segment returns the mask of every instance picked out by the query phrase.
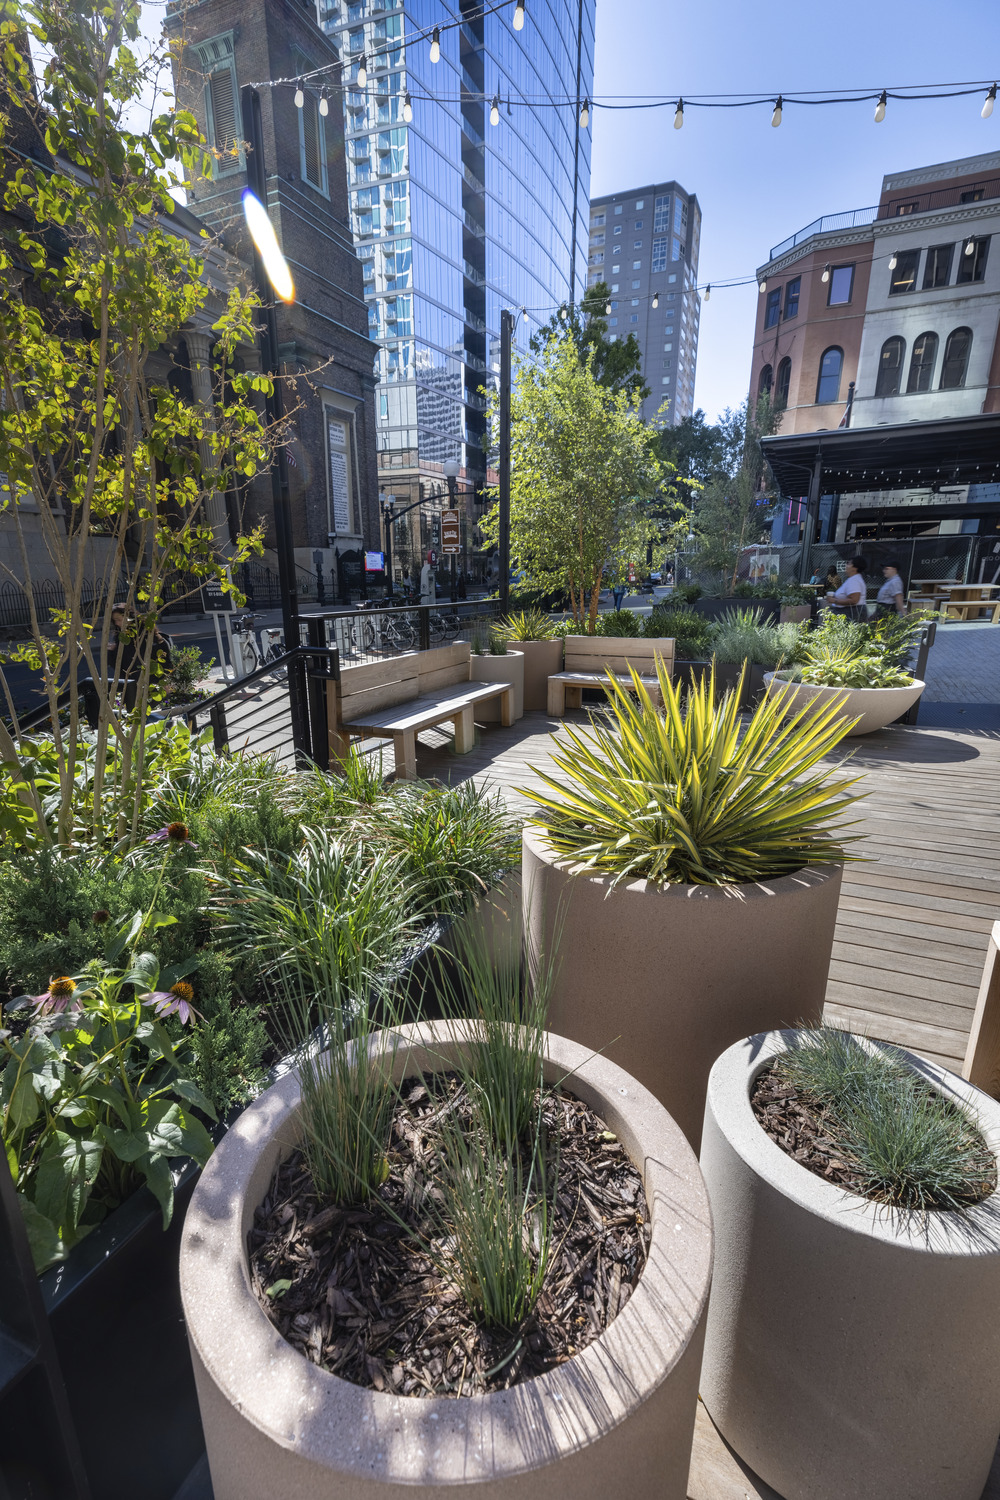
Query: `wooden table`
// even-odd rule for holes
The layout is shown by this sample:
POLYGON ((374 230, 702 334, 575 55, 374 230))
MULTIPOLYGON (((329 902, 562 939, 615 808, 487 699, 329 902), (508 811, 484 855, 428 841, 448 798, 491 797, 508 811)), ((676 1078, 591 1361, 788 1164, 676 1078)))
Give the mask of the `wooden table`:
POLYGON ((907 602, 915 604, 943 605, 945 619, 960 620, 978 619, 985 611, 990 617, 991 623, 1000 623, 1000 584, 963 584, 949 581, 913 579, 907 602))

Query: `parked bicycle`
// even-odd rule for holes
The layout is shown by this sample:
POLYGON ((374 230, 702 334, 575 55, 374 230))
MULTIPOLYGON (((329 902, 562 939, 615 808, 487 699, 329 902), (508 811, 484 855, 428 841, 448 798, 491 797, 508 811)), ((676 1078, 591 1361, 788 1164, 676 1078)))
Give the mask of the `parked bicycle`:
POLYGON ((233 662, 240 676, 246 676, 280 659, 284 653, 283 632, 277 627, 265 627, 255 636, 255 616, 250 612, 240 615, 235 615, 229 623, 234 649, 240 660, 233 662))

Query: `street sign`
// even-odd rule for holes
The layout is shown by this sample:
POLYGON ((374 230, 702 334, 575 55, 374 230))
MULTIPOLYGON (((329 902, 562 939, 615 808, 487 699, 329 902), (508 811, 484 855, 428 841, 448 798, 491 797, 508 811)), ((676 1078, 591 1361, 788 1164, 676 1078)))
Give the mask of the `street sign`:
POLYGON ((461 548, 460 518, 458 510, 450 509, 441 511, 441 535, 442 551, 445 556, 456 555, 460 554, 461 548))

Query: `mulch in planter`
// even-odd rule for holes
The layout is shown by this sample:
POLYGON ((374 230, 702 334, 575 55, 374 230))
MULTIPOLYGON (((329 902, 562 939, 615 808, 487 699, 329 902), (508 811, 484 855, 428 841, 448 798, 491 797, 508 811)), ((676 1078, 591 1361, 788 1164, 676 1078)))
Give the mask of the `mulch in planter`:
POLYGON ((650 1231, 642 1180, 615 1137, 592 1109, 562 1090, 547 1093, 542 1119, 550 1141, 558 1141, 558 1176, 552 1214, 552 1252, 545 1284, 532 1318, 521 1328, 505 1332, 478 1325, 459 1293, 430 1260, 424 1247, 436 1232, 433 1217, 419 1206, 433 1175, 438 1119, 445 1109, 470 1110, 453 1073, 405 1080, 394 1118, 388 1177, 380 1193, 424 1238, 412 1237, 373 1199, 364 1207, 341 1208, 320 1202, 299 1151, 279 1166, 249 1234, 252 1281, 262 1307, 283 1336, 310 1361, 358 1385, 418 1397, 468 1396, 510 1387, 565 1362, 600 1335, 629 1299, 645 1263, 650 1231), (268 1290, 284 1280, 292 1284, 275 1295, 268 1290))
MULTIPOLYGON (((751 1094, 751 1104, 757 1120, 776 1144, 794 1160, 812 1172, 844 1190, 874 1201, 857 1166, 832 1133, 824 1106, 798 1090, 779 1076, 772 1065, 757 1076, 751 1094)), ((969 1201, 982 1201, 994 1191, 996 1182, 984 1180, 980 1194, 969 1201)))

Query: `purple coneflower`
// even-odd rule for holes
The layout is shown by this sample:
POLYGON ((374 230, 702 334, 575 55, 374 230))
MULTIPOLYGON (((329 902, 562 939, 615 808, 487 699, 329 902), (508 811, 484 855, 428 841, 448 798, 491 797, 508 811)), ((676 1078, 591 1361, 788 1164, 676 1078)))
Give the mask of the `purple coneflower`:
POLYGON ((154 1006, 157 1019, 163 1019, 177 1013, 183 1025, 200 1016, 192 1005, 193 993, 192 985, 182 980, 171 986, 169 990, 150 992, 142 997, 143 1004, 154 1006))
POLYGON ((50 984, 47 991, 31 998, 36 1009, 40 1014, 57 1014, 65 1012, 70 1007, 77 1008, 80 1002, 73 998, 77 989, 76 983, 69 977, 63 976, 50 979, 50 984))
POLYGON ((184 823, 177 821, 167 825, 148 836, 147 842, 169 842, 176 846, 185 845, 191 848, 199 847, 191 840, 189 830, 184 823))

